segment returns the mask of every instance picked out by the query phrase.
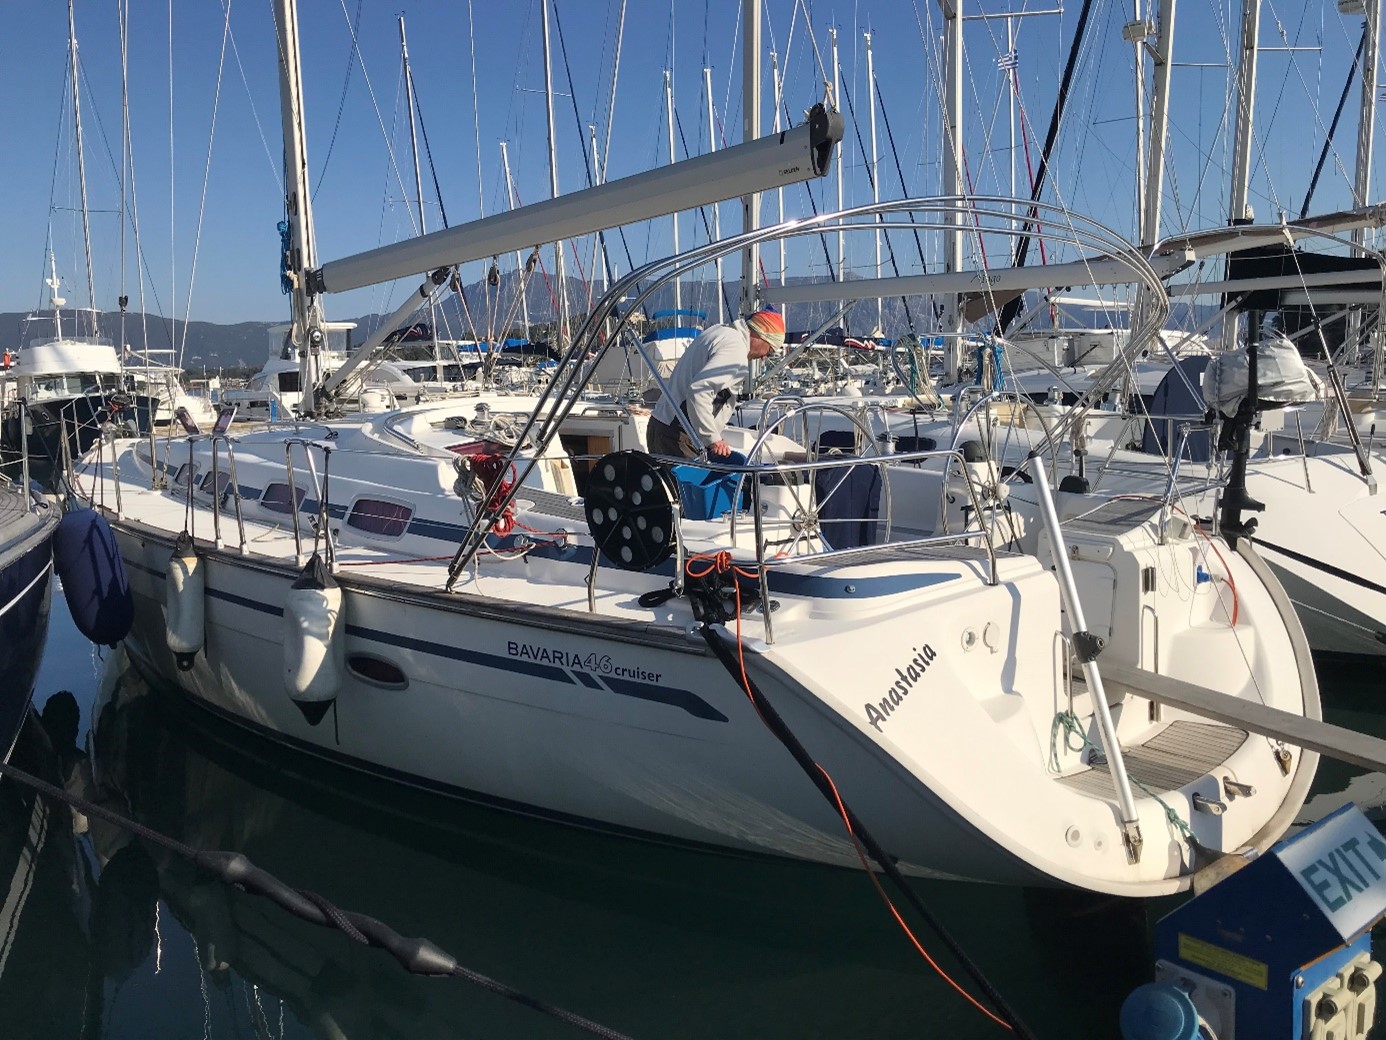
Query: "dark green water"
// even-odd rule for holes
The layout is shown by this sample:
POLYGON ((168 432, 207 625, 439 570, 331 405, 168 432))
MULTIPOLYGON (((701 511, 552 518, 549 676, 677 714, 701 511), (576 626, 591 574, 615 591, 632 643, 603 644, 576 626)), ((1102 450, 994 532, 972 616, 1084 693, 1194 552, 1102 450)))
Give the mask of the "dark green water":
MULTIPOLYGON (((238 850, 289 884, 437 943, 468 968, 638 1038, 987 1038, 1007 1036, 942 982, 905 939, 864 874, 775 861, 701 854, 595 835, 420 795, 285 754, 212 720, 178 698, 152 689, 114 653, 102 661, 73 629, 57 594, 50 643, 35 699, 48 725, 31 720, 14 763, 41 772, 73 763, 101 802, 196 848, 238 850), (67 698, 50 699, 58 690, 72 691, 81 720, 63 721, 67 698)), ((388 955, 294 918, 267 901, 209 880, 177 857, 96 820, 76 835, 67 809, 51 811, 5 781, 0 794, 0 1038, 352 1038, 577 1038, 587 1034, 458 979, 411 978, 388 955)), ((915 883, 918 892, 1039 1038, 1114 1037, 1120 1001, 1150 972, 1148 924, 1174 906, 954 883, 915 883)), ((1324 668, 1321 678, 1332 721, 1381 733, 1381 671, 1324 668)), ((1344 792, 1356 771, 1325 762, 1315 791, 1344 792)), ((965 978, 934 935, 902 909, 923 943, 960 982, 965 978)))

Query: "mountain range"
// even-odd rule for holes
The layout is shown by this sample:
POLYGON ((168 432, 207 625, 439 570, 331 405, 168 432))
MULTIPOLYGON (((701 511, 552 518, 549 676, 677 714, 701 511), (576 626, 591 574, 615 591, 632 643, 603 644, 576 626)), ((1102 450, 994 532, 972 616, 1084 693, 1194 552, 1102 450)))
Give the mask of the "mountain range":
MULTIPOLYGON (((172 319, 149 314, 147 340, 150 349, 181 349, 184 368, 191 374, 200 374, 202 369, 260 368, 269 350, 269 330, 287 322, 287 304, 284 317, 271 321, 247 321, 230 324, 172 319)), ((458 294, 446 291, 434 314, 440 335, 457 339, 489 338, 523 333, 519 273, 503 273, 496 282, 477 281, 464 288, 465 308, 458 294)), ((924 297, 909 297, 907 305, 898 296, 883 301, 883 326, 888 336, 914 327, 923 334, 933 329, 932 301, 924 297)), ((551 334, 555 311, 552 292, 543 280, 533 276, 525 287, 532 339, 542 339, 551 334)), ((118 313, 106 312, 102 317, 102 334, 112 342, 122 339, 137 351, 146 340, 143 321, 139 313, 126 313, 122 338, 118 313)), ((707 313, 710 321, 716 321, 715 281, 687 279, 680 284, 681 307, 707 313)), ((827 321, 836 310, 832 304, 795 305, 787 311, 791 329, 811 329, 827 321)), ((24 313, 0 313, 0 348, 19 346, 24 313)), ((846 324, 855 335, 869 334, 875 318, 875 307, 865 300, 847 315, 846 324)), ((588 309, 589 290, 579 278, 568 278, 570 307, 575 323, 588 309)), ((664 284, 643 304, 646 314, 674 308, 674 286, 664 284)), ((362 342, 385 318, 380 314, 357 316, 352 342, 362 342)), ((727 314, 733 313, 739 297, 739 283, 724 283, 723 298, 727 314)), ((1073 317, 1085 324, 1102 325, 1103 317, 1069 310, 1073 317)), ((344 320, 331 313, 331 300, 327 309, 332 320, 344 320)))

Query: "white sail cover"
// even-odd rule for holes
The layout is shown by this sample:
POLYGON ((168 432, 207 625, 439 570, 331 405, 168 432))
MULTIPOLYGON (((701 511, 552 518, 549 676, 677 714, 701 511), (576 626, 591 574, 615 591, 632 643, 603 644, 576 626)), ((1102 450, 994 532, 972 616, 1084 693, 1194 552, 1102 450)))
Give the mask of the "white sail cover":
MULTIPOLYGON (((1282 406, 1315 400, 1321 396, 1321 384, 1318 378, 1307 368, 1294 344, 1283 335, 1268 333, 1257 346, 1258 370, 1258 399, 1263 405, 1282 406)), ((1248 375, 1248 360, 1244 349, 1216 355, 1203 375, 1203 393, 1207 403, 1229 417, 1235 414, 1247 393, 1248 375)))

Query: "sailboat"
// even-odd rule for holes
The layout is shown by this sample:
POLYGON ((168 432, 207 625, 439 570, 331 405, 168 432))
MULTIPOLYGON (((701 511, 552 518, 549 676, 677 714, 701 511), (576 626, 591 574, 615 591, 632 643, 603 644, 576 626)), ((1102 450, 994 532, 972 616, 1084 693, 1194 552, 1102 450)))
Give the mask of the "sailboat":
MULTIPOLYGON (((784 431, 727 430, 748 463, 683 471, 610 439, 593 450, 592 423, 640 436, 639 416, 583 396, 584 360, 626 341, 621 301, 634 292, 636 308, 668 281, 729 254, 848 220, 870 229, 880 213, 931 207, 911 199, 747 233, 636 269, 613 286, 574 337, 543 396, 421 406, 376 417, 316 418, 258 433, 116 443, 114 465, 89 456, 73 469, 73 488, 107 514, 131 576, 137 611, 130 654, 205 708, 300 751, 457 797, 570 824, 679 843, 848 865, 858 863, 857 828, 866 825, 904 873, 1151 896, 1184 890, 1213 857, 1265 849, 1292 822, 1317 767, 1317 757, 1160 704, 1151 687, 1174 679, 1316 718, 1319 698, 1307 647, 1289 602, 1253 552, 1224 552, 1192 528, 1161 526, 1157 509, 1107 502, 1062 526, 1038 458, 1034 501, 1010 510, 980 498, 975 461, 963 448, 858 458, 826 456, 784 431), (870 490, 880 480, 879 513, 824 515, 841 488, 870 490), (956 512, 987 519, 975 532, 956 526, 956 512), (580 498, 570 482, 575 461, 587 468, 580 498)), ((309 411, 327 410, 357 358, 323 378, 321 296, 361 279, 436 268, 411 306, 419 308, 453 263, 826 174, 842 120, 820 105, 804 124, 717 153, 319 267, 312 247, 293 0, 279 0, 294 255, 294 326, 309 411)), ((1158 275, 1137 263, 1138 280, 1158 286, 1158 275)))
POLYGON ((23 335, 29 336, 6 370, 0 371, 0 400, 6 402, 0 416, 0 449, 13 458, 26 450, 31 457, 55 462, 85 453, 97 441, 108 423, 132 433, 148 429, 158 406, 157 397, 127 389, 122 363, 113 343, 97 334, 95 310, 85 311, 91 332, 85 334, 69 332, 61 311, 67 302, 50 252, 49 314, 32 314, 25 320, 23 335), (30 335, 30 330, 47 326, 51 331, 30 335))
POLYGON ((88 307, 77 309, 65 327, 62 309, 66 306, 53 249, 47 251, 49 314, 31 314, 23 325, 19 355, 0 374, 0 449, 15 456, 26 451, 34 457, 57 461, 85 453, 109 426, 140 432, 150 429, 159 400, 145 392, 131 391, 124 378, 122 360, 113 345, 100 334, 91 255, 91 238, 84 161, 77 47, 73 4, 68 0, 69 71, 78 178, 81 194, 82 237, 85 249, 88 307), (49 331, 40 334, 32 330, 46 327, 49 331))

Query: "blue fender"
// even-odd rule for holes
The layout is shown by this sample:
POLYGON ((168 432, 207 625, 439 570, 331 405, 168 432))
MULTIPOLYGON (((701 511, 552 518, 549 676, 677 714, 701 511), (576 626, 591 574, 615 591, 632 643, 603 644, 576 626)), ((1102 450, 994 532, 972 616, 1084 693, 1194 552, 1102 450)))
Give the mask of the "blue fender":
POLYGON ((115 646, 129 633, 133 622, 133 600, 126 574, 114 535, 103 516, 89 508, 64 514, 54 537, 53 550, 55 568, 61 580, 67 605, 78 630, 94 643, 115 646))

